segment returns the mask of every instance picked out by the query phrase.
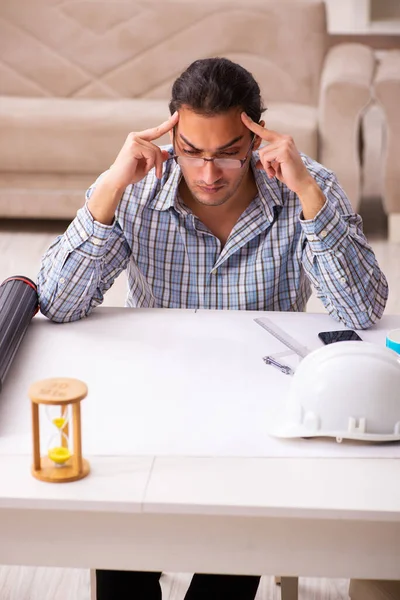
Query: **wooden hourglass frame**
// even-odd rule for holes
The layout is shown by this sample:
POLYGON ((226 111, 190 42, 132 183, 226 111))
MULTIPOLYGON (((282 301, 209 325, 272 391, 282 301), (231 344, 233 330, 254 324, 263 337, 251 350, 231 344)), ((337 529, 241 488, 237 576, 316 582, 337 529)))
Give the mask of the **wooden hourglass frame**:
POLYGON ((89 463, 82 456, 81 427, 81 416, 80 403, 87 396, 88 390, 86 385, 77 379, 65 378, 53 378, 35 382, 29 389, 29 396, 31 401, 33 446, 33 459, 32 472, 33 476, 42 481, 58 483, 76 481, 87 476, 90 470, 89 463), (56 417, 50 420, 56 429, 52 439, 58 436, 59 444, 53 448, 49 448, 48 456, 41 456, 40 443, 40 427, 39 408, 40 404, 49 407, 60 407, 56 417), (72 421, 73 454, 70 450, 69 429, 69 420, 67 416, 69 409, 71 405, 72 421))

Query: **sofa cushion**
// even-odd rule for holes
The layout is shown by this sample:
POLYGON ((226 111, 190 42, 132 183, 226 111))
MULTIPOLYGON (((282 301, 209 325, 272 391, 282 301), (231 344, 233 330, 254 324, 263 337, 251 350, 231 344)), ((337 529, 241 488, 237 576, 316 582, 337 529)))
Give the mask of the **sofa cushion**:
POLYGON ((215 56, 224 56, 241 64, 254 74, 266 98, 270 101, 292 102, 294 98, 304 104, 314 105, 318 102, 320 78, 327 42, 325 3, 321 0, 244 0, 118 0, 99 1, 89 0, 2 0, 0 4, 0 95, 47 97, 124 98, 164 99, 168 97, 173 81, 194 60, 215 56))
MULTIPOLYGON (((48 98, 34 98, 0 97, 0 160, 1 170, 8 171, 55 173, 94 173, 103 171, 111 165, 129 132, 157 125, 166 119, 169 114, 167 102, 157 100, 117 99, 113 100, 48 98)), ((169 142, 166 135, 164 144, 169 142)))
MULTIPOLYGON (((2 96, 0 100, 0 170, 4 172, 64 173, 81 174, 102 172, 112 164, 128 133, 158 125, 169 117, 168 100, 117 99, 108 100, 98 99, 24 98, 2 96)), ((317 108, 304 105, 275 103, 270 106, 264 117, 267 127, 293 136, 299 149, 314 158, 317 156, 317 108)), ((166 134, 156 143, 163 144, 170 143, 166 134)))

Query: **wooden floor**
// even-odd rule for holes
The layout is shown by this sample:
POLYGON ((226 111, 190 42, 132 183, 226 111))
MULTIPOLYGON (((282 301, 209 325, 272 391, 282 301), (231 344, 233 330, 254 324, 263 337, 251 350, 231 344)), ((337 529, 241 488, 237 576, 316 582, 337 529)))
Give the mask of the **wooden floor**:
MULTIPOLYGON (((90 600, 89 571, 60 569, 0 566, 0 600, 90 600)), ((41 257, 55 236, 63 232, 67 224, 62 223, 20 222, 0 221, 0 281, 11 275, 20 274, 36 279, 41 257)), ((362 207, 361 213, 364 219, 365 229, 382 268, 389 281, 390 295, 386 313, 400 313, 400 269, 399 265, 400 245, 390 244, 386 241, 386 222, 380 205, 370 202, 362 207)), ((300 579, 299 600, 348 600, 348 580, 300 579)), ((182 600, 190 580, 190 576, 165 574, 162 579, 163 599, 182 600)), ((123 306, 125 297, 126 281, 125 276, 121 275, 106 296, 105 305, 112 306, 123 306)), ((256 600, 280 600, 280 589, 276 586, 272 577, 263 577, 256 600)), ((308 310, 315 312, 324 310, 319 300, 313 297, 309 303, 308 310)))

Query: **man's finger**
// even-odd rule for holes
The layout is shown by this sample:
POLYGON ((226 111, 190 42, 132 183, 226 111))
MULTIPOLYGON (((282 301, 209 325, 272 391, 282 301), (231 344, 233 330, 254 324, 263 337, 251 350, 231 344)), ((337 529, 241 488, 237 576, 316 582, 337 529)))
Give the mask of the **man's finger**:
POLYGON ((278 152, 276 150, 272 150, 269 152, 260 152, 259 157, 262 161, 266 161, 271 162, 275 161, 280 162, 282 159, 278 156, 278 152))
POLYGON ((162 151, 156 146, 149 143, 147 147, 147 141, 145 145, 142 146, 143 157, 145 158, 148 172, 154 167, 157 178, 161 180, 163 169, 163 163, 164 161, 162 151))
POLYGON ((242 122, 246 125, 247 128, 263 139, 269 142, 272 142, 276 141, 280 138, 280 134, 272 130, 267 129, 256 123, 244 112, 242 112, 241 115, 242 122))
POLYGON ((161 137, 166 133, 171 130, 177 123, 179 119, 178 111, 176 111, 170 118, 157 127, 148 129, 138 133, 136 135, 140 138, 146 141, 152 141, 157 139, 161 137))
POLYGON ((277 154, 282 151, 282 145, 278 143, 278 144, 269 143, 268 145, 263 145, 265 146, 260 147, 259 152, 260 155, 274 152, 277 154))
POLYGON ((163 168, 163 162, 162 157, 157 155, 155 163, 156 178, 160 179, 162 178, 163 168))
POLYGON ((269 178, 274 177, 275 175, 276 169, 272 166, 270 162, 268 162, 264 165, 261 161, 262 160, 258 160, 256 164, 256 168, 260 170, 264 170, 267 174, 269 178))

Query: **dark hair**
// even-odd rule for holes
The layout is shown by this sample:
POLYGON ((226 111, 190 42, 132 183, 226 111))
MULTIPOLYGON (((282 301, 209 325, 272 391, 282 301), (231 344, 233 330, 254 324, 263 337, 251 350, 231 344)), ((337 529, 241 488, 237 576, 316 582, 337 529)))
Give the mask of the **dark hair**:
POLYGON ((172 87, 172 98, 169 105, 171 114, 180 109, 183 105, 187 105, 195 112, 210 116, 227 112, 233 108, 239 108, 246 112, 254 121, 258 123, 264 110, 259 87, 252 74, 241 66, 225 58, 209 58, 195 61, 177 78, 172 87))

